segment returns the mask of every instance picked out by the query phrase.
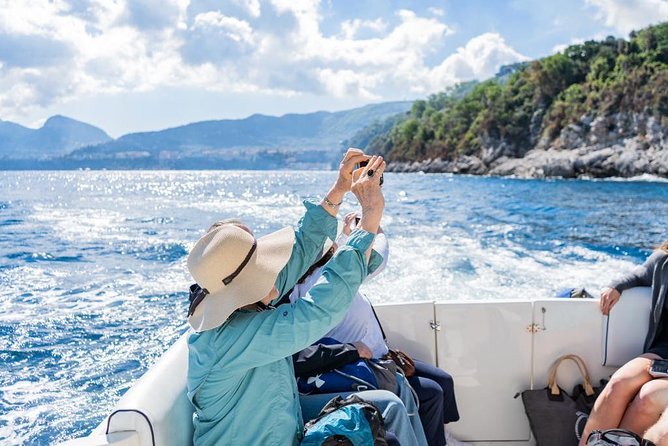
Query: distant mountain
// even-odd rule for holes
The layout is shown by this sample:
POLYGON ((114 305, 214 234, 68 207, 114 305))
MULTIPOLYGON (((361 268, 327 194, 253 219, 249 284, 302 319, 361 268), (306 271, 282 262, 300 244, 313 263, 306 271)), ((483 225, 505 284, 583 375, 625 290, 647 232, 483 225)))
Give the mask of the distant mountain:
MULTIPOLYGON (((404 113, 411 107, 411 101, 376 104, 339 112, 318 112, 306 114, 289 114, 279 117, 256 114, 244 119, 205 121, 159 131, 128 134, 112 141, 78 150, 67 158, 73 161, 118 161, 131 167, 128 160, 148 166, 152 163, 160 167, 169 168, 173 160, 216 159, 226 160, 260 152, 277 151, 283 154, 292 154, 300 152, 339 152, 341 143, 357 131, 371 123, 399 113, 404 113)), ((317 156, 322 159, 322 154, 317 156)))
POLYGON ((289 114, 278 117, 256 114, 244 119, 204 121, 158 131, 127 134, 113 141, 102 131, 92 126, 59 116, 52 117, 37 131, 13 123, 0 121, 0 169, 73 169, 77 168, 106 169, 292 169, 328 168, 340 158, 345 142, 360 129, 398 114, 404 115, 411 107, 412 101, 375 104, 339 112, 319 112, 304 114, 289 114))
POLYGON ((40 129, 32 129, 7 121, 0 121, 0 159, 21 159, 44 158, 67 154, 78 148, 106 142, 112 140, 104 131, 94 126, 65 117, 56 115, 48 119, 40 129))

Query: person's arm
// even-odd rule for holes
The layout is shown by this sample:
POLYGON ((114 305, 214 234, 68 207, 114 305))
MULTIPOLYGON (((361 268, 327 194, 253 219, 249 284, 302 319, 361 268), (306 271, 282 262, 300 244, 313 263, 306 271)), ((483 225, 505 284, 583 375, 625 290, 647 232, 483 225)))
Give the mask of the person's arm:
POLYGON ((356 361, 360 359, 360 355, 356 347, 350 343, 339 343, 333 344, 317 343, 306 348, 293 355, 293 364, 296 377, 307 377, 326 372, 342 366, 356 361))
POLYGON ((604 315, 608 315, 611 309, 614 307, 621 297, 621 293, 628 289, 639 286, 652 286, 653 272, 657 264, 665 259, 668 255, 665 251, 657 250, 650 256, 644 264, 636 268, 629 274, 613 282, 608 286, 603 288, 601 292, 599 305, 601 310, 604 315))
POLYGON ((661 258, 665 258, 666 254, 661 251, 656 251, 641 265, 637 267, 630 273, 610 283, 608 287, 616 289, 619 293, 631 288, 641 286, 651 286, 654 267, 661 258))
POLYGON ((335 218, 320 205, 305 201, 304 204, 308 210, 300 221, 296 230, 292 253, 286 265, 280 272, 276 280, 275 285, 279 291, 278 296, 282 296, 295 285, 297 281, 317 259, 327 238, 334 238, 336 234, 337 222, 335 218))
POLYGON ((310 345, 322 336, 342 319, 367 272, 365 253, 371 245, 374 235, 362 230, 357 230, 351 236, 347 244, 339 249, 335 255, 324 267, 322 277, 303 299, 298 299, 295 303, 282 305, 273 310, 236 314, 230 320, 215 340, 217 345, 213 346, 219 357, 217 363, 231 373, 246 370, 264 365, 292 355, 310 345))
POLYGON ((344 156, 340 164, 337 179, 321 202, 319 206, 305 201, 307 212, 299 223, 291 256, 287 264, 279 274, 275 283, 279 298, 294 286, 297 281, 317 259, 327 238, 334 240, 337 226, 336 216, 344 196, 352 188, 352 173, 355 163, 370 159, 358 149, 349 149, 344 156))
POLYGON ((215 351, 217 365, 230 373, 241 372, 285 358, 309 346, 342 320, 367 272, 368 255, 384 209, 384 201, 379 181, 386 165, 381 157, 372 157, 368 165, 361 169, 351 187, 364 212, 359 229, 353 232, 346 245, 342 246, 324 268, 321 278, 305 297, 291 304, 285 304, 275 309, 258 313, 236 313, 222 327, 207 349, 215 351), (370 168, 375 175, 368 175, 370 168))

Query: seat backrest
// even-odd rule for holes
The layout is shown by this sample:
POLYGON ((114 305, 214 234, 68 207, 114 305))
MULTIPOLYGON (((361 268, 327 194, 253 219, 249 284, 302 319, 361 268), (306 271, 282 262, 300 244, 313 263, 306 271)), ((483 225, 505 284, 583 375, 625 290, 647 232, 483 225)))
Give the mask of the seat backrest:
POLYGON ((602 364, 608 366, 619 367, 643 352, 644 341, 648 330, 651 301, 651 287, 636 287, 623 292, 620 299, 610 312, 609 316, 603 316, 601 343, 602 341, 602 364))
POLYGON ((192 444, 193 434, 192 418, 194 409, 187 397, 186 388, 188 354, 186 333, 173 344, 170 348, 148 372, 143 375, 121 399, 104 423, 104 433, 127 431, 138 431, 141 446, 180 446, 192 444))

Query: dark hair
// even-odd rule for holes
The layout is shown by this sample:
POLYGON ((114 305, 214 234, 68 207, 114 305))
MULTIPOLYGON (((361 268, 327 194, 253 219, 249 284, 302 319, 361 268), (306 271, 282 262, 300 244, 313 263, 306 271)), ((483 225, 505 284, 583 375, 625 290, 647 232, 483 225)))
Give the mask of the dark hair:
POLYGON ((297 282, 293 288, 288 291, 277 301, 276 306, 280 305, 284 303, 289 303, 290 301, 289 297, 292 293, 292 292, 298 284, 302 284, 316 269, 324 265, 331 259, 336 249, 335 243, 324 255, 307 269, 307 270, 297 282))
POLYGON ((300 279, 297 282, 297 284, 301 284, 318 268, 324 265, 333 257, 335 250, 335 245, 332 246, 320 259, 310 266, 300 279))

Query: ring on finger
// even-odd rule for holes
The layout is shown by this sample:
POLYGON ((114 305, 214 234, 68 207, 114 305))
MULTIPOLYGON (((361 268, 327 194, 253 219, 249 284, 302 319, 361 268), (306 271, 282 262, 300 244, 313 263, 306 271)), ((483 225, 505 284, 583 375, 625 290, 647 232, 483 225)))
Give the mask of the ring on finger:
POLYGON ((373 169, 369 169, 367 172, 367 174, 369 177, 373 177, 375 172, 374 171, 373 169))

